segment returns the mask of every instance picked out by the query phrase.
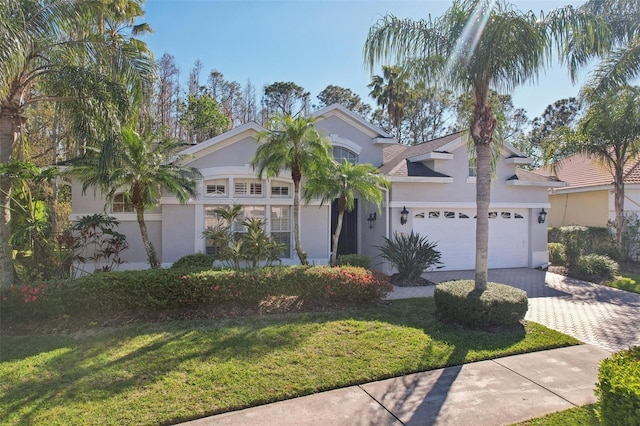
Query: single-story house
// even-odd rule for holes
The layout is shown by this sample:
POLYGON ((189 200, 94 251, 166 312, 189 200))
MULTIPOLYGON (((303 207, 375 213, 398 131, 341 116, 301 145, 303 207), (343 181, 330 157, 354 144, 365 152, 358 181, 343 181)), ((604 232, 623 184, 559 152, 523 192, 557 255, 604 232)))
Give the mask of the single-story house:
MULTIPOLYGON (((614 220, 615 216, 613 174, 607 165, 595 157, 580 153, 575 154, 560 161, 554 171, 549 168, 536 170, 536 173, 546 175, 564 182, 566 186, 550 187, 549 198, 550 209, 548 219, 549 226, 555 227, 573 225, 606 227, 609 220, 614 220)), ((626 165, 624 173, 625 192, 624 207, 625 212, 635 212, 640 214, 640 158, 626 165)))
MULTIPOLYGON (((412 230, 438 244, 445 270, 473 270, 475 263, 475 165, 470 158, 466 133, 456 133, 414 146, 401 145, 387 133, 340 105, 332 105, 316 112, 318 130, 332 142, 335 159, 370 163, 378 167, 391 184, 381 208, 358 200, 354 211, 346 215, 340 239, 339 254, 355 253, 370 256, 377 269, 390 272, 379 256, 378 246, 395 233, 408 233, 412 230)), ((254 123, 249 123, 184 150, 188 158, 186 163, 199 169, 202 175, 198 197, 183 205, 173 196, 164 196, 156 209, 145 216, 150 236, 163 265, 169 266, 183 255, 209 250, 202 231, 216 223, 214 208, 234 204, 244 205, 244 217, 266 218, 267 231, 289 248, 282 259, 282 264, 297 264, 292 233, 292 182, 288 172, 275 179, 259 179, 250 164, 257 145, 257 135, 264 128, 254 123)), ((499 159, 493 183, 489 216, 490 228, 489 268, 538 267, 548 262, 547 241, 547 224, 541 222, 541 212, 549 207, 548 190, 563 184, 553 179, 519 169, 519 165, 529 163, 529 159, 511 145, 506 144, 499 159)), ((330 256, 331 235, 335 226, 335 208, 318 200, 301 207, 301 241, 311 263, 327 264, 330 256)), ((147 263, 135 216, 131 211, 123 211, 122 201, 117 198, 108 213, 120 221, 119 231, 127 236, 130 247, 122 256, 127 262, 121 268, 145 268, 147 263)), ((72 219, 101 211, 105 203, 99 192, 88 191, 83 196, 80 182, 72 181, 72 219)))

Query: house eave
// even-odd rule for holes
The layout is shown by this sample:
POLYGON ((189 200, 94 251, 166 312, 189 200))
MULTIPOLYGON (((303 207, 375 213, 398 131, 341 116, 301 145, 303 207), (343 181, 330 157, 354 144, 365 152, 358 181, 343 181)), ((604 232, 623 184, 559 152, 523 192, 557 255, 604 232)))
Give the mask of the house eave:
POLYGON ((452 160, 454 155, 450 153, 433 151, 428 153, 416 156, 410 157, 407 159, 412 162, 417 162, 429 160, 452 160))
POLYGON ((377 137, 372 140, 373 145, 374 144, 388 145, 397 144, 398 140, 393 138, 379 137, 377 137))
POLYGON ((523 165, 527 165, 532 164, 533 160, 531 158, 527 157, 511 157, 505 159, 505 163, 510 164, 523 165))
POLYGON ((451 177, 419 177, 415 176, 403 177, 395 177, 391 176, 386 179, 391 182, 405 182, 428 183, 439 183, 446 184, 453 183, 454 179, 451 177))
POLYGON ((566 182, 556 182, 548 181, 550 182, 532 181, 527 181, 519 180, 513 179, 515 180, 509 180, 505 182, 506 185, 511 186, 518 186, 541 187, 556 188, 565 187, 568 185, 566 182))

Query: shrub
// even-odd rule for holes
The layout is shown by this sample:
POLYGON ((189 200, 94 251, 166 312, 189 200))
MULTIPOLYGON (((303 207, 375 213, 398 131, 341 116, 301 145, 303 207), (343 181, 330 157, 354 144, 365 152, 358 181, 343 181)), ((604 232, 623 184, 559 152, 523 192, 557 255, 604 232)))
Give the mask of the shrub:
POLYGON ((558 265, 566 265, 566 248, 564 244, 560 243, 548 243, 549 256, 549 260, 551 264, 558 265))
POLYGON ((168 309, 202 307, 226 304, 231 305, 255 304, 268 296, 296 296, 308 302, 354 303, 361 304, 371 303, 384 297, 393 288, 384 275, 357 267, 298 266, 294 267, 270 267, 252 270, 212 270, 166 269, 139 271, 110 272, 88 275, 77 279, 37 286, 7 287, 0 289, 0 313, 4 319, 15 321, 54 318, 62 316, 97 318, 105 314, 124 313, 135 316, 147 312, 168 309))
POLYGON ((171 269, 191 269, 212 268, 214 260, 214 257, 205 253, 195 253, 193 254, 185 255, 172 264, 171 269))
POLYGON ((597 414, 602 424, 638 426, 640 417, 640 347, 635 347, 628 350, 614 354, 609 358, 602 361, 599 368, 598 381, 596 385, 596 394, 599 400, 599 409, 597 414))
POLYGON ((499 283, 488 283, 486 290, 479 294, 474 289, 475 283, 471 280, 461 280, 459 281, 451 281, 439 284, 435 287, 434 299, 438 314, 451 321, 463 325, 476 328, 482 328, 483 326, 510 325, 516 324, 525 317, 528 307, 527 293, 522 290, 499 283))
POLYGON ((412 231, 409 235, 395 233, 392 239, 384 238, 385 244, 379 247, 381 257, 390 262, 398 271, 399 278, 401 282, 410 282, 414 280, 434 266, 438 268, 442 267, 441 258, 441 253, 435 249, 437 243, 428 241, 426 237, 422 237, 418 234, 412 231))
POLYGON ((612 278, 618 269, 618 264, 613 260, 607 256, 595 254, 590 254, 588 255, 580 256, 575 267, 575 272, 580 275, 589 278, 612 278))
POLYGON ((549 243, 562 243, 565 247, 565 265, 570 268, 574 268, 580 256, 590 254, 599 254, 606 255, 613 258, 617 258, 618 254, 614 244, 610 230, 605 227, 566 226, 558 228, 549 228, 548 233, 548 239, 549 243))
POLYGON ((342 255, 338 256, 337 261, 337 266, 356 266, 361 267, 365 269, 371 269, 371 260, 368 256, 364 255, 352 254, 342 255))

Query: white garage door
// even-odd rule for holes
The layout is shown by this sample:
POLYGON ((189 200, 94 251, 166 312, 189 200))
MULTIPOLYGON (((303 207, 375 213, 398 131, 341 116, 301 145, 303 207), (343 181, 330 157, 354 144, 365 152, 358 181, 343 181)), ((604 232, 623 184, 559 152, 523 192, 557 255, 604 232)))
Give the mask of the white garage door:
MULTIPOLYGON (((413 209, 413 231, 427 237, 429 241, 438 241, 437 250, 441 251, 445 270, 467 270, 475 268, 475 209, 429 209, 421 210, 413 209)), ((521 209, 490 209, 489 216, 489 268, 528 267, 528 211, 521 209)))

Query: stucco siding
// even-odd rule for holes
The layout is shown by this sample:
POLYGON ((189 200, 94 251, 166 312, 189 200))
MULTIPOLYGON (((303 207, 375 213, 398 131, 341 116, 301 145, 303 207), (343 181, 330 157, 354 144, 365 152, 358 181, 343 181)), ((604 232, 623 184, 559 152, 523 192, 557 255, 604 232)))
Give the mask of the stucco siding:
POLYGON ((212 153, 188 162, 190 166, 198 168, 220 167, 237 166, 242 166, 249 163, 255 152, 257 144, 256 140, 252 137, 247 137, 239 141, 219 149, 212 153))
POLYGON ((382 164, 382 147, 372 143, 372 138, 338 117, 332 116, 318 121, 316 125, 317 129, 323 134, 327 136, 334 134, 338 135, 342 138, 349 140, 359 145, 363 148, 359 155, 358 160, 361 163, 370 163, 377 167, 382 164))
POLYGON ((574 225, 607 227, 608 215, 608 199, 609 195, 607 190, 557 194, 549 194, 550 211, 547 218, 549 226, 554 227, 574 225))
MULTIPOLYGON (((330 251, 330 231, 331 229, 329 212, 331 208, 327 205, 319 206, 303 206, 301 208, 301 241, 303 248, 306 251, 309 261, 316 260, 321 263, 326 263, 329 257, 330 251)), ((292 242, 292 254, 295 258, 295 244, 292 242)))
POLYGON ((162 264, 171 264, 184 255, 195 253, 197 243, 202 244, 203 238, 195 233, 195 205, 165 205, 163 209, 162 218, 162 229, 163 253, 162 264))

